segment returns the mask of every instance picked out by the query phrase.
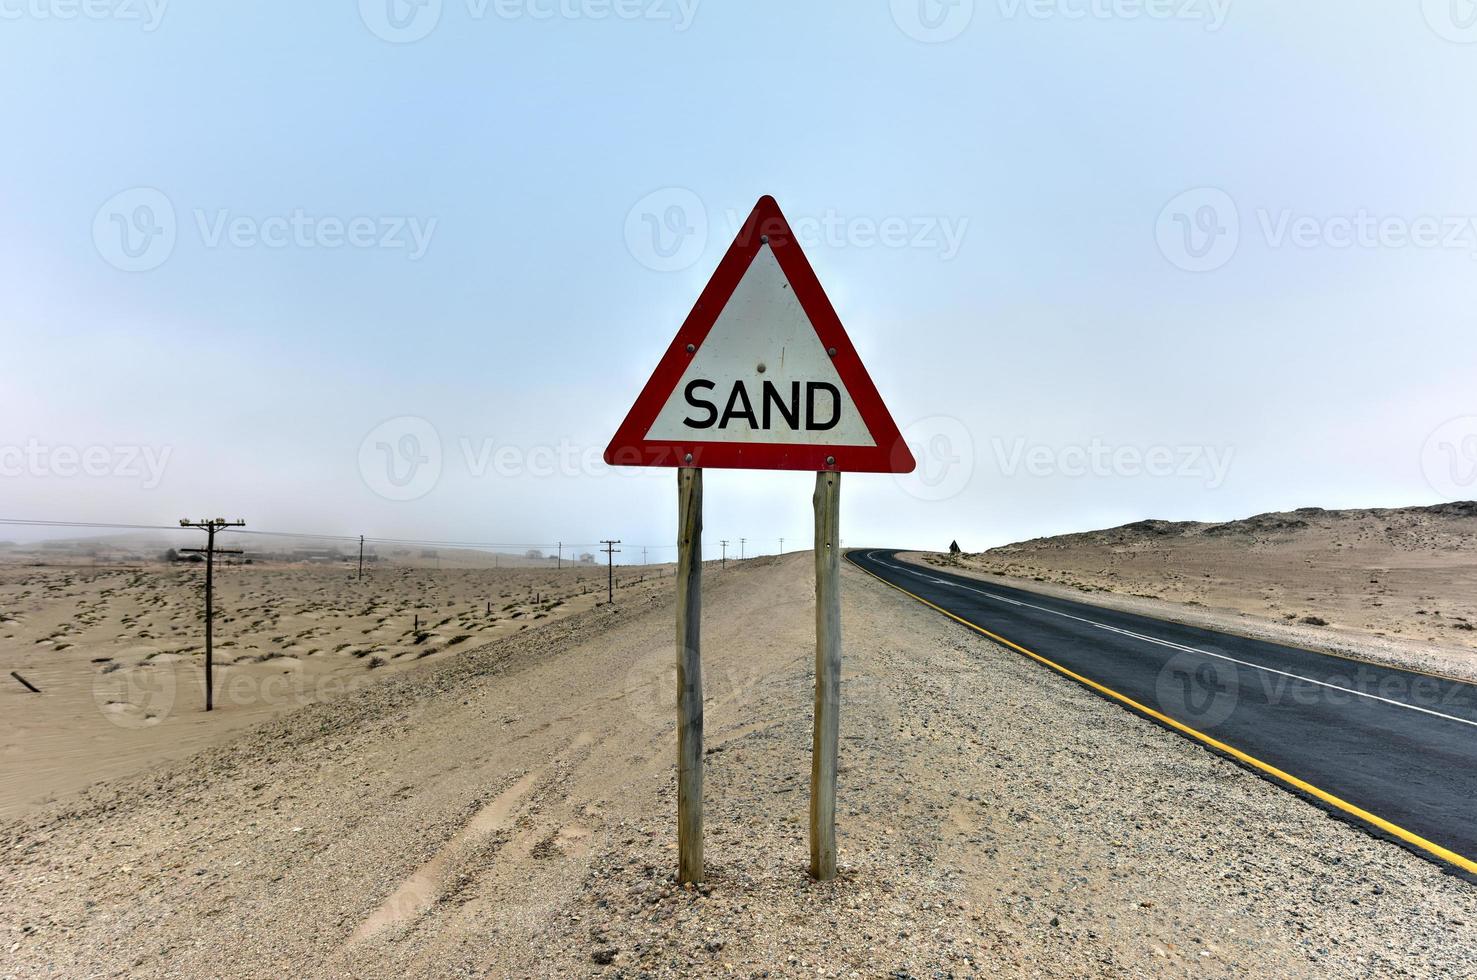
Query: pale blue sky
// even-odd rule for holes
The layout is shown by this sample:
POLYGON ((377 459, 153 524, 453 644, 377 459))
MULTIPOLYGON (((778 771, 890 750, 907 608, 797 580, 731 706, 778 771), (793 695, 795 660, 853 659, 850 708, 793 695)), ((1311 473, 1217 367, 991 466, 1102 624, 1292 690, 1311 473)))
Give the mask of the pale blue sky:
MULTIPOLYGON (((817 3, 620 0, 632 17, 595 18, 612 0, 536 0, 431 0, 429 34, 408 44, 382 39, 388 2, 413 26, 426 26, 402 0, 156 4, 157 25, 126 19, 144 0, 97 0, 106 16, 63 19, 71 0, 0 0, 0 314, 6 349, 0 398, 0 497, 5 517, 164 522, 195 512, 244 516, 256 527, 492 541, 669 542, 674 533, 673 475, 570 466, 553 475, 495 475, 486 446, 600 451, 727 246, 732 221, 770 192, 790 216, 839 228, 806 243, 809 256, 899 423, 921 439, 925 482, 855 474, 842 488, 846 542, 969 547, 1150 517, 1218 519, 1283 507, 1421 504, 1477 494, 1465 476, 1477 417, 1477 182, 1473 181, 1477 32, 1462 21, 1466 2, 1149 2, 1184 16, 1157 20, 1126 0, 817 3), (381 422, 406 416, 427 420, 443 444, 441 475, 413 500, 388 499, 362 471, 360 445, 381 422), (130 272, 116 237, 156 191, 173 211, 174 246, 130 272), (1174 237, 1219 201, 1230 200, 1236 249, 1202 272, 1174 237), (642 241, 646 209, 661 220, 674 201, 707 238, 690 238, 675 271, 642 241), (1167 451, 1176 473, 1147 476, 1128 464, 1073 476, 1093 448, 1167 451), (5 448, 108 447, 107 475, 81 475, 5 448), (129 470, 118 446, 169 454, 157 481, 129 470), (375 246, 324 247, 354 218, 369 218, 375 246), (1345 248, 1325 243, 1364 216, 1376 233, 1345 248), (907 244, 876 244, 867 228, 890 221, 908 229, 907 244), (264 242, 299 213, 310 231, 275 247, 264 242), (1435 245, 1407 242, 1420 219, 1434 219, 1435 245), (929 17, 952 37, 925 43, 929 17), (1303 247, 1290 228, 1314 218, 1303 247)), ((707 539, 748 537, 760 551, 809 539, 809 475, 709 473, 707 539)))

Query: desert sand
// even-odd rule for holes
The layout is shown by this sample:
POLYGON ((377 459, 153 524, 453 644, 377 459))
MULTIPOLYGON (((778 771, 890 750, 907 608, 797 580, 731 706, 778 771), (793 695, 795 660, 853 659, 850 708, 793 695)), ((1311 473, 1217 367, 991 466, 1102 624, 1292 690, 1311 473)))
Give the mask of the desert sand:
MULTIPOLYGON (((180 757, 276 713, 342 695, 409 666, 591 608, 606 598, 606 568, 568 564, 561 570, 507 558, 510 567, 464 567, 450 554, 442 561, 375 563, 360 581, 352 566, 265 563, 218 566, 215 578, 215 711, 204 714, 203 566, 186 564, 0 564, 0 816, 11 815, 94 781, 147 768, 160 760, 180 757), (13 669, 44 693, 33 695, 8 675, 13 669)), ((670 568, 619 568, 622 591, 656 583, 670 568)))
POLYGON ((284 714, 175 765, 92 788, 0 824, 0 974, 19 976, 434 976, 1049 977, 1181 975, 1327 976, 1470 976, 1477 968, 1477 889, 1411 853, 1375 838, 957 625, 849 566, 843 569, 844 675, 838 825, 841 877, 818 885, 805 875, 814 613, 810 554, 738 562, 704 577, 708 880, 699 889, 675 887, 674 609, 669 587, 582 611, 535 629, 479 639, 345 695, 284 714))
POLYGON ((1477 679, 1477 501, 1422 507, 1333 511, 1314 508, 1266 514, 1227 523, 1143 521, 1116 528, 1030 540, 973 555, 913 554, 910 559, 1131 611, 1469 679, 1477 679))

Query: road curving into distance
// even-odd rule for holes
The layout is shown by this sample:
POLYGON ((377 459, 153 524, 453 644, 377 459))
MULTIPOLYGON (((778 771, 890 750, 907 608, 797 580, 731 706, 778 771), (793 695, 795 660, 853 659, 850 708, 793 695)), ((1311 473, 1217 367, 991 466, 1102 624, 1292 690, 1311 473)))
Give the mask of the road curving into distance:
POLYGON ((972 629, 1291 788, 1365 827, 1477 881, 1477 685, 1189 626, 1045 595, 902 562, 892 550, 851 550, 846 556, 854 565, 972 629))

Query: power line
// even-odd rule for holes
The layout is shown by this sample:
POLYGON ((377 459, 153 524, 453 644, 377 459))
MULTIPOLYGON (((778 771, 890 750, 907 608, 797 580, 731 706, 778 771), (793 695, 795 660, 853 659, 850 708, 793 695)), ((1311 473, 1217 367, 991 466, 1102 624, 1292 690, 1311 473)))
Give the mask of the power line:
MULTIPOLYGON (((547 551, 551 544, 561 556, 563 547, 595 549, 605 541, 584 543, 556 542, 494 542, 463 540, 413 539, 365 535, 299 531, 283 531, 226 527, 221 532, 259 537, 292 538, 342 542, 357 545, 361 540, 367 544, 475 550, 492 549, 526 550, 536 548, 547 551)), ((163 525, 122 522, 63 521, 9 518, 0 518, 0 526, 51 527, 110 530, 181 531, 179 525, 163 525)), ((653 551, 675 550, 676 544, 632 545, 653 551)))

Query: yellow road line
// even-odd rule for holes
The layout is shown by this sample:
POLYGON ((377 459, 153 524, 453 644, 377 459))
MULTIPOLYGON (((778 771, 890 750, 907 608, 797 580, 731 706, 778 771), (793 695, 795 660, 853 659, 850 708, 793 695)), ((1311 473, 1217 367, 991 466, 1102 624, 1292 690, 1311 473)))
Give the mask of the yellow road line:
POLYGON ((854 561, 852 565, 887 585, 965 626, 1149 717, 1197 740, 1379 829, 1471 874, 1477 874, 1477 862, 1439 845, 1261 760, 1180 722, 963 618, 892 582, 854 561))

